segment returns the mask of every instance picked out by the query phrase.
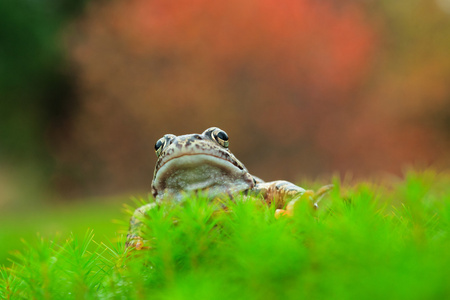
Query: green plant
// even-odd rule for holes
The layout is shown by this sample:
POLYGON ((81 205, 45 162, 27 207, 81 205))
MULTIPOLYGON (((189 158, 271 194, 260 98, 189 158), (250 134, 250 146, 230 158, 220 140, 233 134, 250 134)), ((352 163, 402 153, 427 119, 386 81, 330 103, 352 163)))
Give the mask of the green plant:
POLYGON ((146 238, 150 241, 151 249, 143 251, 131 251, 124 248, 124 237, 119 237, 116 242, 108 244, 95 244, 91 231, 82 240, 72 237, 66 241, 38 239, 34 244, 25 243, 25 249, 14 255, 12 267, 2 268, 0 282, 0 298, 13 299, 231 299, 432 299, 444 299, 450 296, 450 183, 450 175, 430 172, 409 172, 403 181, 376 186, 363 182, 354 187, 347 187, 335 181, 336 187, 324 201, 319 211, 312 211, 308 205, 298 205, 293 217, 274 218, 274 207, 262 205, 258 199, 239 198, 222 202, 211 202, 201 195, 188 197, 182 205, 164 204, 148 214, 146 238))

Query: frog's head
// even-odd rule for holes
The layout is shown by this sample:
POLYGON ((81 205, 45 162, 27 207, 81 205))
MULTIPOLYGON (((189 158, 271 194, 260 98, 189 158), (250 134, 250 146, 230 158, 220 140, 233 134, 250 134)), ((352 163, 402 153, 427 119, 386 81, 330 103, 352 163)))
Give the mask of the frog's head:
POLYGON ((166 134, 156 142, 155 147, 157 158, 152 185, 152 194, 158 201, 165 197, 175 200, 181 200, 184 192, 189 192, 199 190, 207 190, 209 196, 213 197, 222 194, 231 194, 252 189, 256 182, 244 166, 228 149, 228 135, 222 130, 216 127, 212 127, 199 134, 192 134, 177 136, 170 134, 166 134))

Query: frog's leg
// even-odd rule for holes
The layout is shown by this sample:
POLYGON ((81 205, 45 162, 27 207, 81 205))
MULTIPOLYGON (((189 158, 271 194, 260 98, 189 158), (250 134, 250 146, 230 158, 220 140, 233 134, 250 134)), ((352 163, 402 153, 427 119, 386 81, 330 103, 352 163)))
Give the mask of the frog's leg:
POLYGON ((314 208, 318 208, 318 203, 322 198, 334 185, 327 185, 322 187, 316 192, 310 190, 306 190, 290 182, 279 180, 281 181, 265 182, 257 182, 252 192, 262 195, 267 203, 275 203, 277 208, 276 214, 277 216, 282 214, 293 215, 294 207, 296 202, 305 200, 309 201, 314 208), (286 209, 280 209, 287 204, 286 209))
POLYGON ((292 216, 294 213, 295 206, 297 202, 306 200, 313 204, 314 209, 318 209, 318 204, 325 194, 333 188, 333 185, 325 185, 320 188, 315 192, 312 190, 306 190, 304 193, 299 196, 301 197, 296 197, 291 201, 288 203, 285 209, 277 209, 275 214, 276 218, 282 215, 292 216))
POLYGON ((303 195, 306 191, 306 190, 288 181, 278 180, 279 181, 265 182, 257 182, 255 186, 252 190, 252 194, 262 195, 268 204, 274 203, 278 209, 279 208, 284 207, 286 203, 289 199, 303 195))
POLYGON ((130 220, 130 225, 129 230, 127 236, 126 247, 133 247, 138 250, 149 248, 148 241, 144 241, 142 237, 143 235, 142 228, 144 227, 143 222, 146 217, 149 210, 153 209, 158 205, 155 203, 151 203, 143 206, 135 210, 130 220))

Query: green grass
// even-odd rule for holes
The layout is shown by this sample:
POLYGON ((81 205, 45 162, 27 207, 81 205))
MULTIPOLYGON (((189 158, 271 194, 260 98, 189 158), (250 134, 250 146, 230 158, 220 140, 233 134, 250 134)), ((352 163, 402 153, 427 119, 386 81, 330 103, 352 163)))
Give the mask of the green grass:
POLYGON ((0 279, 0 298, 13 299, 303 299, 445 299, 450 297, 450 175, 431 172, 409 172, 404 180, 378 185, 363 183, 353 186, 342 185, 335 179, 336 187, 323 202, 321 208, 314 213, 307 204, 297 206, 294 217, 274 218, 274 207, 266 207, 258 201, 245 201, 227 202, 228 210, 224 212, 217 203, 211 203, 201 197, 191 197, 181 206, 165 205, 149 213, 147 234, 152 246, 151 250, 131 252, 124 250, 124 237, 113 242, 95 243, 91 230, 83 237, 72 237, 64 240, 41 238, 25 244, 22 250, 13 256, 13 264, 2 269, 0 279))
POLYGON ((101 198, 99 199, 88 199, 66 203, 48 203, 39 205, 33 205, 33 203, 22 203, 12 208, 0 210, 0 265, 9 265, 8 259, 10 252, 23 248, 22 240, 30 241, 35 238, 38 231, 42 237, 51 238, 57 235, 63 238, 67 238, 72 234, 77 237, 83 237, 88 229, 94 229, 96 241, 101 242, 107 241, 115 237, 118 230, 117 224, 113 224, 111 220, 127 220, 122 211, 122 204, 128 197, 101 198))

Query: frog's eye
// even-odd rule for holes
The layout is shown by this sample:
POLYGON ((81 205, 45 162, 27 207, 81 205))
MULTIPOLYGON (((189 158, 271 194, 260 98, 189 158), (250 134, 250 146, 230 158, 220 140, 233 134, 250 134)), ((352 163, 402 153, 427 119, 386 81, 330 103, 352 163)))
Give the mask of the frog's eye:
POLYGON ((156 156, 159 157, 166 146, 170 145, 176 137, 175 135, 171 134, 166 134, 155 143, 155 148, 156 156))
POLYGON ((155 144, 155 152, 157 157, 159 157, 166 143, 166 139, 163 137, 164 138, 160 138, 155 144))
POLYGON ((216 129, 216 130, 212 132, 212 136, 219 144, 225 148, 228 148, 229 143, 228 140, 229 140, 228 136, 225 131, 224 131, 220 129, 216 129))

